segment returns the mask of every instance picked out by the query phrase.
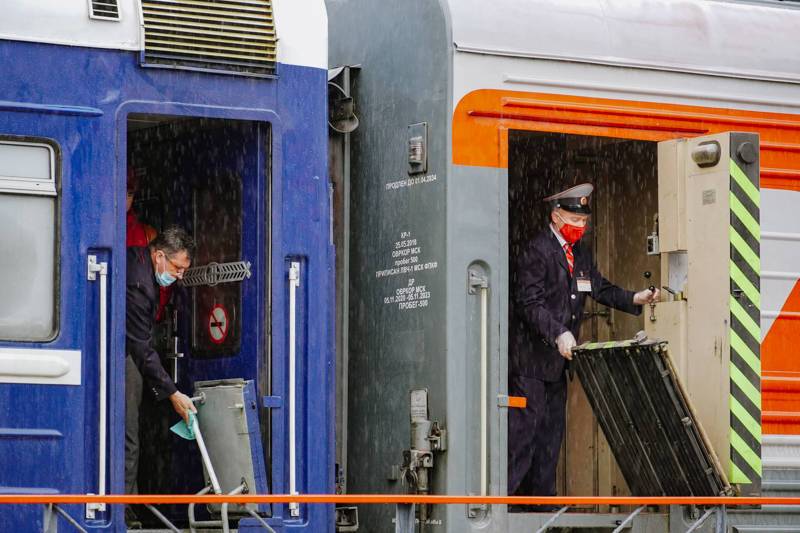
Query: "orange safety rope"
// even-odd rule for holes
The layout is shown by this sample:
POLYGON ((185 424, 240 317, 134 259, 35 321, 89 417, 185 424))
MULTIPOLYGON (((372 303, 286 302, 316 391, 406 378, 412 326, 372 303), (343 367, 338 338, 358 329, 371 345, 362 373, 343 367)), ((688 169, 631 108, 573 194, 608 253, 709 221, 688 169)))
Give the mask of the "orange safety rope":
POLYGON ((205 504, 286 503, 293 502, 309 504, 425 504, 433 505, 450 504, 500 504, 576 506, 581 505, 635 505, 639 506, 680 505, 715 506, 800 505, 800 497, 557 497, 434 495, 385 494, 349 494, 257 495, 253 494, 235 495, 135 495, 129 494, 113 495, 23 494, 0 494, 0 504, 76 504, 95 503, 118 504, 205 504))

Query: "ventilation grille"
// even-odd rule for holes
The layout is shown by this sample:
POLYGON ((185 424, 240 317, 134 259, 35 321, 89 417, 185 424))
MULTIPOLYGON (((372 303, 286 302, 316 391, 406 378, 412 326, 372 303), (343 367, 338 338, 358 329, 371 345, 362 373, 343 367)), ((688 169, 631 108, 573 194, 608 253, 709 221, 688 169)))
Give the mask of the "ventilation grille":
POLYGON ((276 37, 271 0, 146 0, 142 2, 145 33, 145 47, 144 60, 146 64, 157 64, 188 68, 256 74, 274 74, 276 59, 276 37))
POLYGON ((90 0, 90 18, 97 19, 119 21, 120 19, 119 8, 117 0, 90 0))

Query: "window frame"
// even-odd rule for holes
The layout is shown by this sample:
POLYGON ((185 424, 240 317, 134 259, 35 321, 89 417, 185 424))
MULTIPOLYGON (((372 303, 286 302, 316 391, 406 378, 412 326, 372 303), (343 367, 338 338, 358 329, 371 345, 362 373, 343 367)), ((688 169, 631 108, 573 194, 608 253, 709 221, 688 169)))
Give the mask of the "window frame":
POLYGON ((37 146, 47 148, 50 153, 50 173, 52 185, 52 191, 32 188, 6 188, 4 184, 16 182, 26 182, 39 185, 47 183, 47 181, 33 179, 0 177, 0 195, 29 196, 52 198, 54 203, 53 216, 53 286, 52 290, 53 304, 53 312, 52 329, 47 336, 32 338, 28 337, 8 338, 0 334, 0 343, 26 343, 30 344, 49 343, 54 341, 59 337, 61 330, 61 303, 60 299, 61 287, 61 200, 62 194, 61 183, 63 164, 63 155, 60 145, 55 139, 36 136, 4 134, 0 133, 0 143, 27 146, 37 146))

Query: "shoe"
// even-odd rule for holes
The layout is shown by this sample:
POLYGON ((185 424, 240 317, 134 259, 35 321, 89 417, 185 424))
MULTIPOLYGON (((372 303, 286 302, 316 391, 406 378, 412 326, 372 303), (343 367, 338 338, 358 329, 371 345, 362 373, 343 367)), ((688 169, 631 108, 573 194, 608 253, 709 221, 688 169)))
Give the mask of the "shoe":
POLYGON ((126 506, 125 511, 125 521, 127 530, 136 529, 142 529, 142 523, 139 519, 136 513, 131 506, 126 506))

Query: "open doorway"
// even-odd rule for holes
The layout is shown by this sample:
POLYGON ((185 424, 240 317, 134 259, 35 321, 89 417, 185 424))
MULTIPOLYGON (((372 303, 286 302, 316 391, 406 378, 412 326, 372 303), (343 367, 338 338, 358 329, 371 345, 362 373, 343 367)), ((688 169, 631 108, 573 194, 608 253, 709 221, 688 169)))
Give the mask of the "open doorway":
MULTIPOLYGON (((515 260, 524 245, 549 224, 549 209, 543 198, 574 185, 589 181, 595 188, 591 201, 592 215, 587 233, 582 239, 591 249, 599 269, 607 279, 622 287, 641 290, 660 278, 659 256, 647 254, 647 236, 656 231, 658 203, 657 143, 604 137, 533 132, 511 131, 509 135, 509 275, 512 300, 517 277, 515 260)), ((559 460, 557 494, 567 496, 607 495, 612 496, 629 494, 629 490, 597 422, 578 379, 571 379, 568 384, 566 429, 559 460)), ((636 317, 602 306, 589 298, 584 309, 584 317, 578 342, 627 339, 643 329, 649 310, 636 317)), ((510 311, 509 321, 517 320, 510 311)))
MULTIPOLYGON (((159 354, 162 366, 180 391, 192 397, 197 383, 220 380, 252 380, 258 397, 270 396, 271 359, 269 347, 270 213, 270 129, 267 123, 143 114, 130 114, 127 123, 127 152, 129 191, 135 192, 127 222, 129 247, 176 224, 187 231, 197 244, 191 267, 182 281, 160 291, 152 345, 159 354), (145 230, 131 236, 132 223, 145 230)), ((206 485, 201 459, 196 442, 185 440, 168 431, 179 419, 169 401, 157 401, 145 386, 140 401, 138 493, 196 493, 206 485)), ((268 492, 264 487, 272 472, 269 410, 258 405, 259 458, 252 458, 256 480, 251 482, 253 492, 268 492)), ((160 509, 178 526, 187 524, 186 506, 160 509)), ((161 523, 145 510, 137 513, 145 527, 161 527, 161 523)), ((197 519, 206 519, 205 510, 198 509, 197 519)))

